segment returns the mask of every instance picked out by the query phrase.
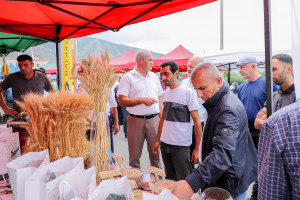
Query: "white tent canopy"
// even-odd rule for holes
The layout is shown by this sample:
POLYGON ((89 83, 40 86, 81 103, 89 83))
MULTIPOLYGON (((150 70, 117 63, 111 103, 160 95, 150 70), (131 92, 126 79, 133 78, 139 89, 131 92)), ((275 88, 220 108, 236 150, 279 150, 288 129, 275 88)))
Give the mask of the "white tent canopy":
MULTIPOLYGON (((237 61, 245 57, 251 56, 256 58, 257 60, 257 64, 259 68, 265 68, 265 52, 263 51, 249 51, 233 52, 227 53, 220 51, 220 53, 213 55, 203 57, 205 60, 214 64, 221 70, 230 70, 239 69, 236 65, 237 61)), ((288 54, 292 56, 292 50, 290 49, 288 50, 276 50, 271 54, 275 55, 281 53, 283 53, 288 54)))

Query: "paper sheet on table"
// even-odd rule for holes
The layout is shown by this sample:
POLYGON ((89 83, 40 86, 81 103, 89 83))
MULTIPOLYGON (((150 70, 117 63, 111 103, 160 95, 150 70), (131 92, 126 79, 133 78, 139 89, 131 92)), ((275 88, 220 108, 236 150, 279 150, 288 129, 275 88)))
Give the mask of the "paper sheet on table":
POLYGON ((179 200, 176 196, 172 194, 169 190, 165 189, 158 195, 151 194, 149 193, 145 193, 144 191, 143 196, 143 200, 179 200))
POLYGON ((30 152, 17 158, 11 162, 7 163, 8 172, 12 190, 13 191, 13 195, 15 200, 24 200, 25 198, 25 181, 40 167, 42 167, 50 163, 48 149, 45 150, 41 152, 30 152))
POLYGON ((62 200, 71 200, 75 198, 84 199, 88 199, 89 197, 95 189, 96 187, 96 176, 95 167, 92 167, 86 170, 78 168, 74 168, 74 169, 65 174, 62 180, 59 185, 59 199, 62 200))
POLYGON ((63 177, 63 175, 75 168, 84 169, 84 162, 82 157, 75 158, 71 158, 67 156, 60 159, 36 170, 34 174, 25 182, 25 200, 57 200, 59 195, 59 184, 63 177))
POLYGON ((128 179, 126 176, 122 177, 122 178, 114 180, 103 180, 95 190, 92 194, 90 199, 88 200, 106 200, 106 199, 111 193, 119 195, 125 195, 126 199, 127 200, 134 200, 134 196, 131 189, 128 179))

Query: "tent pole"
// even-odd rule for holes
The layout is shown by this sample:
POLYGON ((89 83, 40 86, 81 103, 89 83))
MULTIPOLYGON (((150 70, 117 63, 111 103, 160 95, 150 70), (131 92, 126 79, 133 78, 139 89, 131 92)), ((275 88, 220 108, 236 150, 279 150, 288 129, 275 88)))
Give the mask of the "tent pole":
POLYGON ((62 81, 61 70, 59 56, 60 55, 59 52, 59 36, 61 29, 62 25, 57 23, 56 26, 56 52, 57 68, 57 82, 58 90, 61 90, 62 88, 62 81))
POLYGON ((228 76, 228 83, 230 86, 230 76, 231 68, 231 64, 229 63, 228 76))
POLYGON ((56 54, 57 70, 57 85, 59 90, 61 90, 62 85, 61 82, 62 84, 61 80, 60 67, 59 52, 59 45, 58 41, 54 44, 56 44, 56 54))
POLYGON ((265 37, 265 60, 266 80, 266 92, 267 112, 267 116, 269 117, 273 112, 273 87, 272 68, 272 46, 271 29, 271 9, 270 11, 271 5, 270 6, 271 1, 269 0, 264 0, 264 17, 265 37))

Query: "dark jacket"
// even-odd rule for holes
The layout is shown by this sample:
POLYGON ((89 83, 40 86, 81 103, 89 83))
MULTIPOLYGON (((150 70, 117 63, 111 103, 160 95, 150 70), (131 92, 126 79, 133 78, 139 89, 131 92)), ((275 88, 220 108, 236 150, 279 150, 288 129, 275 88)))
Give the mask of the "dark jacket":
POLYGON ((203 104, 207 111, 208 115, 203 134, 202 145, 202 161, 192 174, 185 179, 196 193, 200 189, 205 190, 203 189, 210 187, 219 187, 228 191, 234 198, 243 192, 246 191, 251 183, 257 180, 257 153, 252 140, 248 127, 248 121, 246 112, 243 105, 237 97, 233 93, 229 91, 228 87, 223 86, 214 96, 203 104))

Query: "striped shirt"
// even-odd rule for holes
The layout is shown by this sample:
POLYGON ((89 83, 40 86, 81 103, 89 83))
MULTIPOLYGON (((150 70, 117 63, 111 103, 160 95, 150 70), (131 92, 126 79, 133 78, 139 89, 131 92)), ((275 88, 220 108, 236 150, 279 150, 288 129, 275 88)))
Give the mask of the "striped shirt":
POLYGON ((300 102, 296 102, 279 110, 270 117, 264 124, 261 131, 258 152, 258 171, 259 169, 258 179, 259 187, 258 196, 260 200, 265 200, 274 199, 279 200, 300 199, 300 102))

